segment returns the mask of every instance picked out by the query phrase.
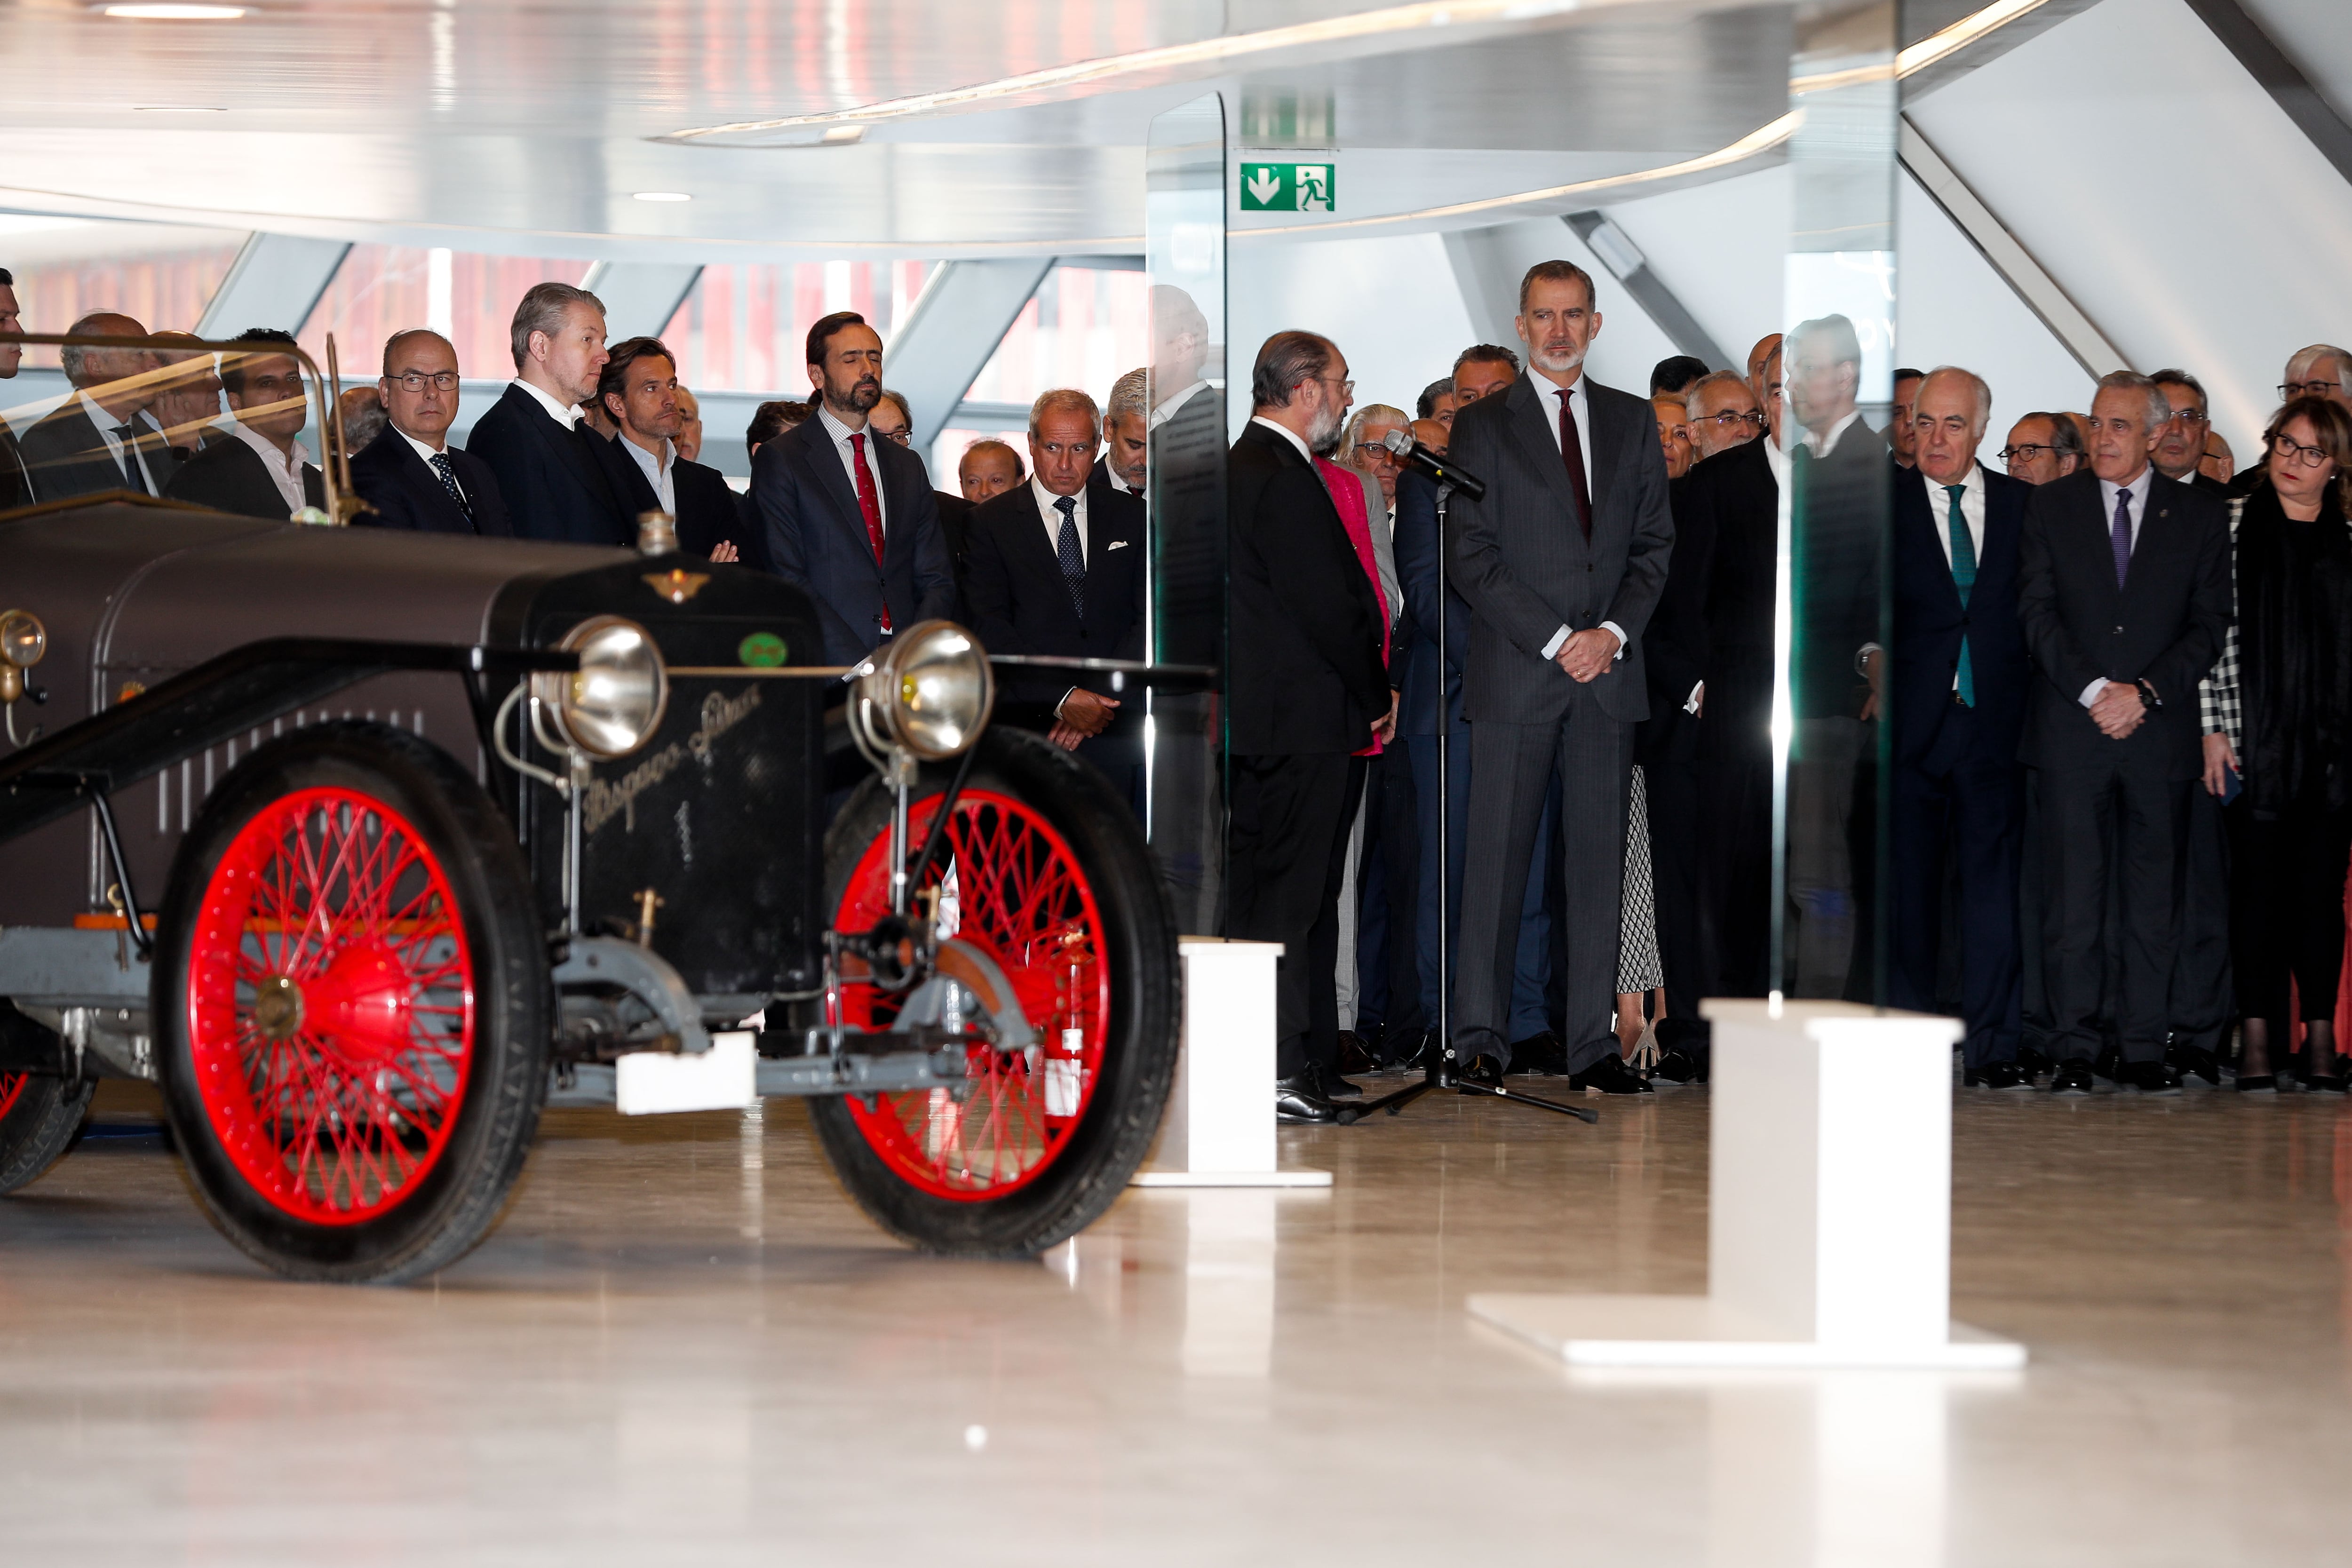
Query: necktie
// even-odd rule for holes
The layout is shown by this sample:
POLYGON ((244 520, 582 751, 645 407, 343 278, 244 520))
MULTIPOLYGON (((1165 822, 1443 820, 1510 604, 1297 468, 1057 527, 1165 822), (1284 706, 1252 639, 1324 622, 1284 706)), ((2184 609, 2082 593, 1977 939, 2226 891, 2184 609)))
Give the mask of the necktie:
POLYGON ((455 475, 452 461, 446 452, 434 454, 428 461, 452 500, 470 523, 473 520, 471 509, 455 475))
MULTIPOLYGON (((885 562, 885 540, 877 489, 865 454, 866 432, 857 432, 850 436, 859 505, 877 566, 885 562)), ((887 635, 894 629, 886 599, 879 619, 880 629, 887 635)))
MULTIPOLYGON (((1965 486, 1946 486, 1948 500, 1948 530, 1950 542, 1952 576, 1964 611, 1977 574, 1977 563, 1972 537, 1961 507, 1965 486)), ((1968 640, 1964 632, 1958 658, 1956 690, 1962 704, 1974 707, 1973 674, 1968 640)))
POLYGON ((1577 424, 1572 407, 1572 388, 1559 390, 1559 432, 1562 455, 1575 504, 1577 519, 1584 537, 1589 543, 1591 531, 1590 489, 1577 424))
POLYGON ((127 488, 145 493, 154 493, 147 479, 137 450, 138 434, 135 425, 125 424, 113 428, 113 434, 121 446, 121 459, 127 488))
POLYGON ((1060 568, 1076 616, 1083 622, 1085 616, 1086 565, 1075 520, 1075 498, 1060 497, 1054 503, 1061 517, 1057 537, 1057 556, 1060 568))
POLYGON ((2129 489, 2123 489, 2118 491, 2111 535, 2111 542, 2116 580, 2119 591, 2125 586, 2132 549, 2129 489))

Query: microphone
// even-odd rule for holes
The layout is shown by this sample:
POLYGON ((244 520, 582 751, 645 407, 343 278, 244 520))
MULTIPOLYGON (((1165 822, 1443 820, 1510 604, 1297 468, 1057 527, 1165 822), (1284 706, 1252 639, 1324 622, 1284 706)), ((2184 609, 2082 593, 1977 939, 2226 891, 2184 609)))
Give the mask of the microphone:
POLYGON ((1485 481, 1452 464, 1443 454, 1418 441, 1406 428, 1391 429, 1381 441, 1407 466, 1441 485, 1450 486, 1475 502, 1482 500, 1487 488, 1485 481))

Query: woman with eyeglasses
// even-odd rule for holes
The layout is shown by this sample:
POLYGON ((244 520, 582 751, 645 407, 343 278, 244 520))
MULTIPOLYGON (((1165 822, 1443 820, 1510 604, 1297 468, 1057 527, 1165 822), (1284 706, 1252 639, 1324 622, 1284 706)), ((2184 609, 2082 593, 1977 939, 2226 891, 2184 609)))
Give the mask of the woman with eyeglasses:
POLYGON ((2352 865, 2352 525, 2347 525, 2347 475, 2352 468, 2352 414, 2331 400, 2305 395, 2286 403, 2267 429, 2262 481, 2232 509, 2236 613, 2221 658, 2204 687, 2205 787, 2227 802, 2231 847, 2231 931, 2243 1044, 2237 1086, 2243 1092, 2274 1091, 2290 1038, 2290 979, 2305 1031, 2304 1086, 2314 1090, 2345 1092, 2334 1024, 2346 941, 2345 901, 2347 865, 2352 865))

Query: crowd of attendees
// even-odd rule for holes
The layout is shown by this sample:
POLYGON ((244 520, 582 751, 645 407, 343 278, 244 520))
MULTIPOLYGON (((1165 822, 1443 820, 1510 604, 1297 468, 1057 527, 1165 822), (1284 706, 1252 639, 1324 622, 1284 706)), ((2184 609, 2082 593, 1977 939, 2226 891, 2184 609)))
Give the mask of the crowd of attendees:
MULTIPOLYGON (((1201 375, 1207 325, 1177 290, 1155 289, 1153 362, 1119 377, 1105 402, 1066 387, 1035 400, 1025 442, 972 441, 949 490, 935 489, 872 327, 843 311, 808 331, 809 398, 761 404, 745 433, 752 479, 740 496, 703 463, 700 411, 657 338, 609 342, 596 297, 559 282, 532 287, 513 315, 513 379, 454 447, 461 366, 445 336, 416 328, 383 344, 380 379, 337 409, 362 526, 627 546, 646 512, 668 513, 683 550, 776 574, 809 594, 830 663, 852 663, 916 620, 955 616, 997 651, 1142 658, 1148 555, 1171 604, 1202 549, 1228 584, 1221 814, 1228 852, 1213 916, 1228 935, 1282 942, 1277 1110, 1288 1121, 1329 1121, 1361 1089, 1347 1076, 1449 1056, 1466 1079, 1552 1072, 1586 1092, 1640 1094, 1706 1076, 1703 995, 1840 996, 1959 1014, 1970 1087, 2176 1092, 2184 1082, 2344 1091, 2333 1028, 2352 848, 2352 353, 2317 344, 2289 359, 2262 448, 2240 469, 2188 370, 2104 376, 2089 410, 2027 412, 1986 455, 1995 392, 1963 367, 1897 370, 1883 430, 1864 418, 1860 343, 1841 316, 1761 339, 1738 368, 1670 358, 1636 396, 1582 374, 1601 316, 1591 278, 1564 261, 1534 268, 1521 288, 1517 345, 1471 344, 1405 407, 1357 400, 1341 346, 1313 332, 1278 332, 1255 355, 1248 426, 1226 448, 1222 398, 1201 375), (1398 450, 1416 442, 1485 478, 1484 499, 1444 491, 1398 450), (1777 563, 1792 562, 1794 638, 1776 642, 1777 563)), ((119 489, 275 519, 325 506, 291 333, 255 328, 232 355, 193 347, 64 348, 70 395, 20 432, 0 419, 0 508, 119 489)), ((1030 675, 1005 681, 1001 713, 1087 758, 1141 809, 1146 765, 1140 716, 1108 679, 1030 675)), ((146 338, 136 320, 98 311, 68 329, 93 338, 146 338)), ((23 331, 11 277, 0 269, 0 331, 23 331)))

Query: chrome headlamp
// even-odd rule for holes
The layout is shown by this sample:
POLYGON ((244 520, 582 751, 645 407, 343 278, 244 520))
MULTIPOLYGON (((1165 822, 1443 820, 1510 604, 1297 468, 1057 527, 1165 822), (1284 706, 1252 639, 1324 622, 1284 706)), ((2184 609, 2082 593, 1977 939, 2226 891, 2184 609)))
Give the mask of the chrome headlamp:
POLYGON ((611 760, 633 752, 656 732, 665 711, 668 694, 666 668, 655 641, 642 626, 622 617, 604 615, 581 623, 558 646, 579 656, 577 671, 544 671, 531 675, 531 691, 566 743, 597 759, 611 760))
POLYGON ((25 690, 24 672, 38 663, 46 653, 47 634, 43 623, 31 612, 12 608, 0 613, 0 703, 13 703, 25 690))
POLYGON ((877 743, 900 749, 926 762, 957 756, 973 744, 990 719, 993 699, 993 675, 984 650, 967 630, 947 620, 929 620, 908 628, 875 655, 866 672, 857 678, 856 689, 858 715, 877 743))

